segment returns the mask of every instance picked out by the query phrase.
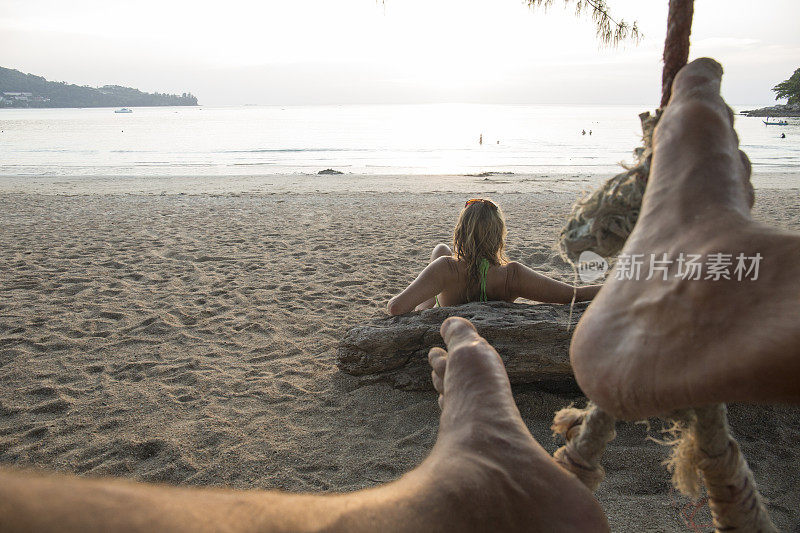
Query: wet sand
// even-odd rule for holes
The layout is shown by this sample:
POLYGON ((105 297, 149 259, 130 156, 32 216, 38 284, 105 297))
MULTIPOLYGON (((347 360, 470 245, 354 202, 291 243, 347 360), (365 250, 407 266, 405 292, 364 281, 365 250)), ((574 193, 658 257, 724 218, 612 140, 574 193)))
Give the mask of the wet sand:
MULTIPOLYGON (((381 313, 388 298, 405 287, 426 264, 432 246, 448 239, 465 194, 446 193, 322 192, 268 194, 54 195, 3 192, 0 202, 0 463, 94 476, 122 476, 143 481, 321 492, 359 489, 394 479, 418 464, 432 448, 439 422, 435 393, 395 391, 382 383, 364 386, 335 368, 336 343, 348 328, 381 313)), ((644 425, 621 425, 603 460, 608 477, 597 493, 615 531, 689 531, 678 513, 688 500, 672 491, 662 462, 668 450, 645 437, 661 437, 658 422, 648 431, 644 425)), ((781 531, 800 530, 800 407, 730 406, 731 424, 781 531)), ((552 249, 556 236, 576 194, 569 191, 515 193, 496 186, 493 195, 508 215, 508 256, 556 278, 572 282, 573 274, 552 249)), ((577 394, 527 387, 514 388, 521 414, 536 438, 551 452, 561 445, 548 430, 555 409, 586 400, 577 394)), ((771 224, 800 231, 797 190, 759 189, 755 217, 771 224)), ((707 506, 698 512, 697 521, 709 523, 707 506)))

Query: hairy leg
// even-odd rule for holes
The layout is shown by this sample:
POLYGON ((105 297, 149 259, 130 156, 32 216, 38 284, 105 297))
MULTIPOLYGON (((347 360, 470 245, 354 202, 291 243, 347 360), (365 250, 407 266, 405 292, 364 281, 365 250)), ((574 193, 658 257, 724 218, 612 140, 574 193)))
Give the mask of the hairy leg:
POLYGON ((392 484, 354 493, 335 495, 297 495, 273 492, 169 487, 129 482, 0 471, 0 531, 38 531, 86 532, 97 531, 348 531, 454 531, 547 531, 590 533, 609 530, 599 504, 577 478, 560 469, 529 433, 514 403, 507 375, 499 355, 479 336, 468 321, 450 318, 441 328, 449 351, 437 349, 430 353, 434 381, 443 407, 437 442, 428 458, 417 468, 392 484))
MULTIPOLYGON (((433 248, 431 255, 431 263, 440 257, 452 256, 452 252, 449 246, 443 243, 439 243, 433 248)), ((420 304, 415 308, 415 311, 433 308, 436 302, 435 298, 431 298, 420 304)))
POLYGON ((652 169, 638 221, 623 250, 616 268, 581 320, 572 339, 571 358, 577 380, 588 397, 613 416, 629 420, 664 414, 678 408, 734 401, 773 402, 800 402, 800 235, 755 223, 749 215, 753 200, 749 161, 739 149, 731 112, 719 94, 722 67, 711 59, 699 59, 684 67, 674 81, 672 97, 655 132, 652 169), (688 268, 680 256, 698 255, 703 268, 699 279, 685 279, 688 268), (707 265, 727 263, 728 279, 716 276, 707 265), (747 269, 757 264, 759 272, 736 271, 740 254, 747 269), (638 260, 644 263, 637 280, 633 264, 638 260), (651 272, 650 265, 669 266, 651 272), (623 266, 631 279, 621 279, 623 266))

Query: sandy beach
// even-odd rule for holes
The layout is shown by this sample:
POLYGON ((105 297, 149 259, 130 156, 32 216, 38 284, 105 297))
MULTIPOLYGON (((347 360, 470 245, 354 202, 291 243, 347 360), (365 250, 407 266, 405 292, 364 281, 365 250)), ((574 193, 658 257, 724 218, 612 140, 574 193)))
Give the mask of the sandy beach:
MULTIPOLYGON (((422 461, 435 441, 439 413, 434 392, 404 392, 382 384, 360 386, 357 379, 339 372, 335 363, 336 344, 347 329, 384 312, 385 301, 404 288, 425 265, 436 242, 448 242, 460 207, 469 193, 490 194, 507 213, 509 257, 559 279, 573 281, 573 274, 554 252, 555 239, 575 197, 575 186, 540 190, 504 184, 500 176, 480 186, 459 181, 439 191, 390 193, 385 184, 345 193, 330 185, 322 190, 184 194, 167 187, 154 187, 151 194, 93 194, 91 183, 64 195, 40 194, 35 186, 0 193, 0 464, 33 467, 88 476, 121 476, 142 481, 319 492, 356 490, 396 479, 422 461)), ((689 500, 673 491, 663 462, 668 449, 646 437, 662 438, 660 421, 650 426, 622 423, 603 460, 608 475, 597 494, 615 532, 690 532, 680 513, 689 500)), ((800 531, 800 407, 730 405, 730 423, 781 531, 800 531)), ((550 453, 562 445, 549 430, 554 411, 573 402, 583 405, 580 394, 516 386, 516 401, 531 432, 550 453)), ((800 231, 800 208, 797 188, 758 189, 754 217, 772 225, 800 231)), ((699 524, 711 523, 707 505, 694 517, 699 524)))

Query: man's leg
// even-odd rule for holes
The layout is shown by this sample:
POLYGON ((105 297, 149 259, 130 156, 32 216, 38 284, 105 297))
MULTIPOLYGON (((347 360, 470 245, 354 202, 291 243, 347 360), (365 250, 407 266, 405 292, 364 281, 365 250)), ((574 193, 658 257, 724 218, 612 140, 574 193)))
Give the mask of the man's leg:
POLYGON ((749 215, 753 201, 749 161, 738 149, 738 139, 732 125, 734 116, 719 94, 722 67, 711 59, 699 59, 684 67, 674 81, 672 97, 655 132, 652 169, 638 221, 627 242, 614 271, 577 326, 571 345, 571 358, 577 381, 588 397, 617 418, 638 419, 669 412, 677 408, 733 401, 800 402, 800 235, 755 223, 749 215), (696 279, 691 260, 702 265, 700 279, 696 279), (669 265, 667 271, 650 267, 669 265), (729 279, 717 274, 724 269, 729 279))
POLYGON ((527 531, 547 531, 588 533, 609 530, 603 512, 591 493, 572 475, 563 471, 530 435, 514 403, 507 375, 499 356, 465 319, 448 319, 441 327, 448 350, 434 349, 430 355, 434 384, 439 392, 442 409, 438 439, 429 457, 417 468, 392 484, 354 493, 337 495, 296 495, 271 492, 166 487, 121 481, 84 479, 8 472, 0 472, 0 530, 5 532, 24 531, 90 532, 95 531, 320 531, 527 531))

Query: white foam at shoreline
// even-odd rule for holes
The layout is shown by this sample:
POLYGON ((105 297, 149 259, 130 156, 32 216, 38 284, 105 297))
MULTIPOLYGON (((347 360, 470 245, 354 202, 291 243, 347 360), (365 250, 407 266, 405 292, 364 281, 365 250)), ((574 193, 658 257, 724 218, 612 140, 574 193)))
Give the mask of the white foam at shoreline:
MULTIPOLYGON (((596 174, 587 172, 574 172, 566 174, 520 174, 483 176, 469 175, 385 175, 343 174, 339 175, 296 174, 259 176, 187 176, 165 177, 115 176, 8 176, 0 178, 0 193, 75 194, 296 194, 321 193, 406 193, 469 192, 479 194, 502 193, 500 194, 555 192, 577 193, 595 188, 605 180, 612 177, 613 173, 596 174)), ((755 167, 751 181, 756 189, 800 189, 800 171, 783 173, 761 172, 755 167)))

